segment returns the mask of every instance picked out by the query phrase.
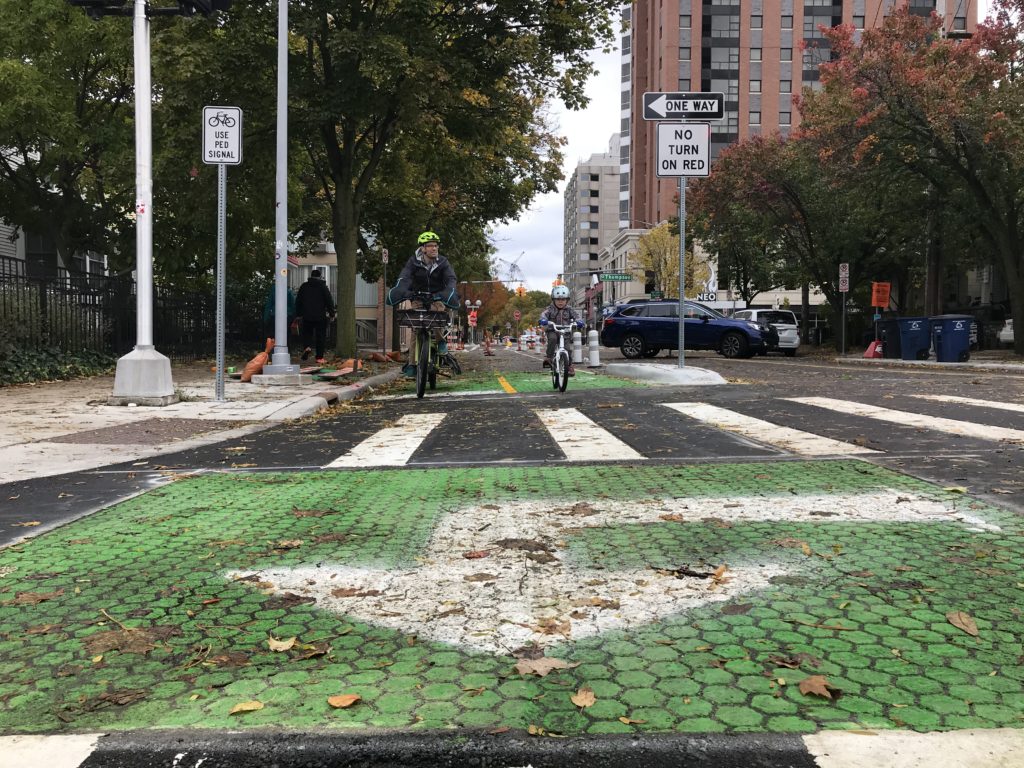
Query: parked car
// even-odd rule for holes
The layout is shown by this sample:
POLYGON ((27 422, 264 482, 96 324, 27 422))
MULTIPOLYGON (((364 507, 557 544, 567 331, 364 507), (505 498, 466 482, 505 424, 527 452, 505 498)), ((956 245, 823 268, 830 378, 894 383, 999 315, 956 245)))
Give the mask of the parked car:
POLYGON ((797 318, 792 311, 779 309, 747 309, 738 311, 733 315, 734 319, 752 321, 762 326, 768 325, 775 329, 778 334, 778 343, 777 347, 768 351, 779 351, 788 356, 795 356, 801 342, 797 318))
MULTIPOLYGON (((618 347, 626 358, 655 357, 661 350, 678 350, 678 334, 679 302, 674 299, 621 305, 604 320, 600 335, 601 345, 607 347, 618 347)), ((696 302, 685 301, 685 349, 712 349, 729 358, 749 357, 755 354, 766 354, 769 348, 778 344, 777 334, 771 327, 763 327, 752 321, 729 319, 712 309, 696 302)))
POLYGON ((997 340, 1000 346, 1013 347, 1014 341, 1013 318, 1009 319, 1006 319, 1003 326, 997 333, 997 340))

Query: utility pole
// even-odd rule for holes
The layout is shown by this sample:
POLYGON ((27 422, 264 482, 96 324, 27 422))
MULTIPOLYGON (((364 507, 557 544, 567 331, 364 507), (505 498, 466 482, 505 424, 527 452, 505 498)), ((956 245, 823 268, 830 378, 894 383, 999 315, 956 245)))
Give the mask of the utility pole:
POLYGON ((136 166, 136 343, 134 349, 117 361, 113 392, 107 403, 113 405, 129 405, 163 406, 179 401, 173 385, 169 359, 155 350, 153 340, 153 272, 152 141, 151 118, 152 89, 151 84, 149 15, 191 15, 198 11, 204 15, 229 8, 231 0, 180 0, 174 8, 150 8, 145 0, 133 0, 133 5, 128 8, 128 0, 68 0, 72 6, 80 7, 96 22, 108 15, 133 16, 136 166))

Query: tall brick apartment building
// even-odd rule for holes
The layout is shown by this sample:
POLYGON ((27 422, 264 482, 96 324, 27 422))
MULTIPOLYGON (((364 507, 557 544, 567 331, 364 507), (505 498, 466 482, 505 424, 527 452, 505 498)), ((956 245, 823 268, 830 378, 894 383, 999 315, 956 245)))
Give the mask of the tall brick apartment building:
POLYGON ((946 35, 963 37, 974 32, 978 13, 976 0, 635 0, 625 16, 629 28, 622 40, 622 103, 619 216, 621 229, 663 221, 677 212, 675 179, 660 181, 655 176, 656 123, 642 120, 642 93, 649 91, 697 91, 725 93, 725 119, 712 124, 712 158, 726 145, 752 135, 780 130, 785 135, 800 119, 793 106, 794 95, 818 82, 818 65, 829 57, 828 43, 820 28, 851 23, 858 31, 880 26, 888 13, 909 3, 912 12, 927 16, 934 10, 943 16, 946 35))

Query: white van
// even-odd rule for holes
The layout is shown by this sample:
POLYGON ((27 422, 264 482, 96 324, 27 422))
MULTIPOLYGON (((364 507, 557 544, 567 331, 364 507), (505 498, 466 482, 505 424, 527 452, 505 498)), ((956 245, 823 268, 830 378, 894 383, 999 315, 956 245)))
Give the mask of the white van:
POLYGON ((777 331, 779 339, 778 346, 774 351, 779 351, 788 356, 795 356, 800 343, 799 325, 795 315, 791 310, 773 309, 744 309, 734 313, 732 318, 751 321, 763 326, 767 325, 773 327, 777 331))

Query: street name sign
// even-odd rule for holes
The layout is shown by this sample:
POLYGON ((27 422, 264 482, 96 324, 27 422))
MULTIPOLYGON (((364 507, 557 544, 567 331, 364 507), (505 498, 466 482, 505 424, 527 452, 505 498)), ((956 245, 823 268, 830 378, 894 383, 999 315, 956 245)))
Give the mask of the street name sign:
POLYGON ((598 277, 601 282, 626 282, 630 281, 634 278, 631 274, 609 273, 599 273, 598 277))
POLYGON ((710 125, 705 123, 660 123, 657 127, 658 137, 656 167, 658 177, 707 177, 710 172, 710 125))
POLYGON ((650 120, 721 119, 724 115, 724 93, 692 93, 646 92, 643 96, 643 119, 650 120))
POLYGON ((242 111, 239 107, 216 106, 205 106, 203 110, 203 160, 204 164, 229 165, 237 165, 242 163, 242 111))

